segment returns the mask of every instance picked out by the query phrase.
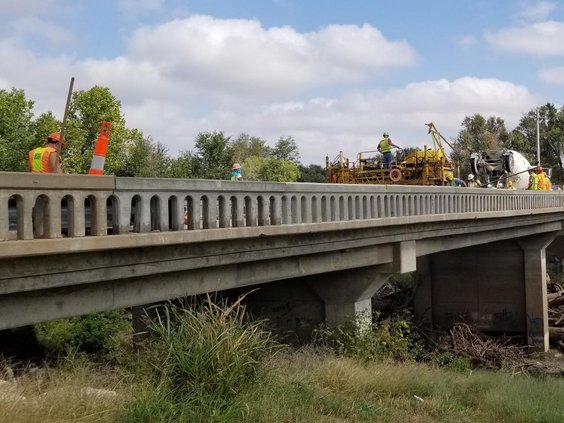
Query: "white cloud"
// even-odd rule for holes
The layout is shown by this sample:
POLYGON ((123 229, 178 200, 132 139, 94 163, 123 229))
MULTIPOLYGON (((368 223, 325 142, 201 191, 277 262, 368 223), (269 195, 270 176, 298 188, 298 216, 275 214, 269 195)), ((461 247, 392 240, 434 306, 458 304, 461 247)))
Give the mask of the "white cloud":
POLYGON ((174 81, 181 87, 188 85, 205 85, 215 91, 253 96, 296 93, 301 90, 334 82, 346 83, 361 80, 399 67, 410 66, 415 62, 415 53, 407 43, 387 41, 376 28, 369 26, 333 25, 312 33, 300 33, 289 27, 264 28, 256 20, 221 20, 206 16, 193 16, 187 19, 177 20, 158 26, 141 28, 131 36, 129 56, 133 62, 149 60, 157 64, 162 75, 174 81))
POLYGON ((545 20, 556 8, 556 5, 552 2, 544 1, 540 1, 528 7, 527 7, 519 14, 521 18, 527 21, 532 22, 545 20))
POLYGON ((539 77, 543 82, 551 84, 560 85, 564 85, 564 65, 559 67, 550 68, 539 70, 539 77))
POLYGON ((564 54, 564 22, 546 21, 525 26, 505 28, 500 30, 486 33, 485 38, 493 47, 503 51, 514 53, 523 53, 538 56, 555 56, 564 54))
POLYGON ((373 150, 383 131, 388 130, 401 146, 421 146, 430 142, 425 124, 432 120, 447 138, 457 136, 463 117, 477 113, 502 117, 510 128, 517 124, 521 114, 540 102, 525 87, 494 79, 462 78, 452 81, 445 79, 413 83, 397 89, 371 91, 362 87, 357 81, 375 82, 381 72, 412 65, 416 59, 413 49, 404 42, 388 41, 376 28, 369 26, 330 26, 311 33, 300 33, 289 27, 265 29, 255 20, 222 20, 201 16, 184 20, 176 20, 160 26, 146 27, 132 34, 127 51, 121 56, 105 60, 78 61, 63 57, 40 57, 24 50, 7 40, 0 40, 0 86, 25 88, 27 97, 36 101, 36 113, 51 110, 61 119, 70 76, 76 76, 75 90, 89 89, 94 85, 106 86, 121 102, 128 126, 142 131, 167 146, 171 153, 193 148, 193 141, 198 132, 220 130, 235 136, 242 132, 262 137, 273 143, 281 136, 292 136, 298 142, 303 162, 323 164, 325 155, 335 156, 342 149, 352 158, 358 151, 373 150), (323 89, 344 94, 322 96, 323 89))

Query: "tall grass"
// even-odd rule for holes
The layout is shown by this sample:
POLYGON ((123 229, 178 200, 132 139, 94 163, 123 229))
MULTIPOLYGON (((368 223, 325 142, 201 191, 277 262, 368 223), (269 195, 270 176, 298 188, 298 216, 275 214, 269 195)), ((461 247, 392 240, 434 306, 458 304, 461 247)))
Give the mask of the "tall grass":
POLYGON ((231 305, 219 305, 208 299, 201 307, 183 307, 167 306, 150 325, 156 337, 147 347, 139 362, 139 375, 150 382, 130 405, 123 421, 129 422, 190 421, 233 421, 234 416, 241 416, 245 411, 245 406, 236 400, 239 394, 250 387, 263 370, 262 362, 277 349, 277 345, 261 321, 247 321, 244 308, 240 300, 231 305), (168 410, 163 404, 170 404, 168 410))

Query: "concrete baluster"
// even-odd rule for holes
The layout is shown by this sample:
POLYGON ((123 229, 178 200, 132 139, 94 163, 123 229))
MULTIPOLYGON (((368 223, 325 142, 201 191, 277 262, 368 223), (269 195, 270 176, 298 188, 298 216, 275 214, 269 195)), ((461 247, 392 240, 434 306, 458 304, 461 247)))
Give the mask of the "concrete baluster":
POLYGON ((9 205, 8 207, 10 195, 7 193, 0 192, 0 241, 7 240, 9 239, 9 205))
POLYGON ((45 237, 51 239, 57 238, 61 237, 61 195, 54 193, 50 193, 49 198, 46 205, 45 216, 44 224, 45 224, 44 232, 45 237))

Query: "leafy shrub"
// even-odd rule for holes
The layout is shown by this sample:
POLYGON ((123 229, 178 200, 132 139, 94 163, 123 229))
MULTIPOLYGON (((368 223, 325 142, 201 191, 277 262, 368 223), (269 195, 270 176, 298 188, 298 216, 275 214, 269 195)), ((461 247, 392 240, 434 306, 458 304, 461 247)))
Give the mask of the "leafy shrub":
POLYGON ((353 320, 333 328, 322 328, 315 334, 316 342, 320 342, 335 350, 339 354, 346 356, 360 358, 366 360, 389 359, 405 360, 418 358, 423 352, 423 344, 417 332, 412 330, 411 316, 408 312, 391 316, 375 322, 370 329, 364 329, 357 323, 363 319, 353 320))
POLYGON ((124 310, 117 310, 45 322, 36 325, 35 329, 38 340, 48 352, 58 355, 74 351, 99 355, 107 355, 114 352, 123 340, 130 330, 130 323, 124 310))
POLYGON ((472 365, 469 359, 449 352, 443 352, 432 355, 430 361, 432 365, 452 370, 466 373, 472 371, 472 365))

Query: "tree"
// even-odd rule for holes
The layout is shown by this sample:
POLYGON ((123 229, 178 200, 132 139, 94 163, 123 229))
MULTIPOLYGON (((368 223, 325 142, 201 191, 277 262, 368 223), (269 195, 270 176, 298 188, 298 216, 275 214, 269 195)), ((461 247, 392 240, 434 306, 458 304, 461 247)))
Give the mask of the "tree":
POLYGON ((170 163, 168 171, 167 177, 174 178, 196 178, 197 158, 190 152, 185 151, 180 153, 178 157, 170 159, 170 163))
POLYGON ((272 152, 271 156, 276 159, 286 160, 294 163, 299 165, 300 157, 298 147, 295 141, 292 137, 289 136, 285 138, 281 137, 277 142, 272 152))
POLYGON ((308 166, 300 165, 299 168, 300 173, 300 177, 298 178, 298 182, 306 182, 323 183, 327 182, 326 177, 326 172, 324 168, 318 165, 311 164, 308 166))
MULTIPOLYGON (((538 108, 539 116, 539 130, 540 152, 541 165, 552 168, 553 172, 553 182, 561 183, 564 182, 564 168, 563 164, 564 156, 564 107, 557 109, 552 103, 548 103, 538 108)), ((510 142, 511 148, 519 151, 530 159, 531 163, 537 164, 537 108, 531 110, 521 118, 519 125, 512 131, 510 142)))
POLYGON ((166 148, 160 143, 156 143, 150 138, 145 138, 141 132, 137 130, 130 130, 131 136, 131 142, 124 166, 123 168, 116 172, 117 176, 157 177, 167 177, 169 173, 169 169, 171 161, 166 152, 166 148))
POLYGON ((242 134, 231 142, 231 147, 233 151, 232 163, 243 163, 249 157, 254 156, 266 158, 271 154, 271 149, 267 146, 266 141, 254 136, 250 136, 246 134, 242 134))
POLYGON ((87 173, 91 162, 94 146, 98 136, 102 121, 108 121, 112 124, 105 164, 105 172, 111 174, 123 172, 131 140, 131 132, 125 128, 125 121, 121 111, 121 103, 113 96, 108 88, 96 86, 88 90, 74 92, 69 110, 66 133, 66 145, 62 152, 63 162, 63 170, 70 173, 87 173))
POLYGON ((509 139, 509 134, 506 129, 503 119, 496 117, 490 117, 486 120, 481 114, 476 114, 470 117, 466 116, 462 123, 462 128, 453 144, 453 150, 450 155, 451 160, 460 165, 461 174, 466 174, 470 172, 469 160, 472 153, 488 150, 504 148, 509 139))
POLYGON ((230 143, 230 137, 225 137, 223 132, 205 132, 198 134, 195 141, 196 159, 194 169, 196 178, 207 179, 229 179, 232 162, 233 152, 230 143))
POLYGON ((296 182, 300 175, 298 165, 290 161, 281 159, 271 158, 265 160, 264 164, 260 170, 257 178, 262 181, 281 182, 296 182))
POLYGON ((26 99, 24 91, 12 88, 12 91, 0 90, 0 170, 5 171, 27 171, 28 152, 37 146, 41 146, 44 142, 41 140, 35 140, 36 136, 32 122, 32 117, 33 101, 26 99))

